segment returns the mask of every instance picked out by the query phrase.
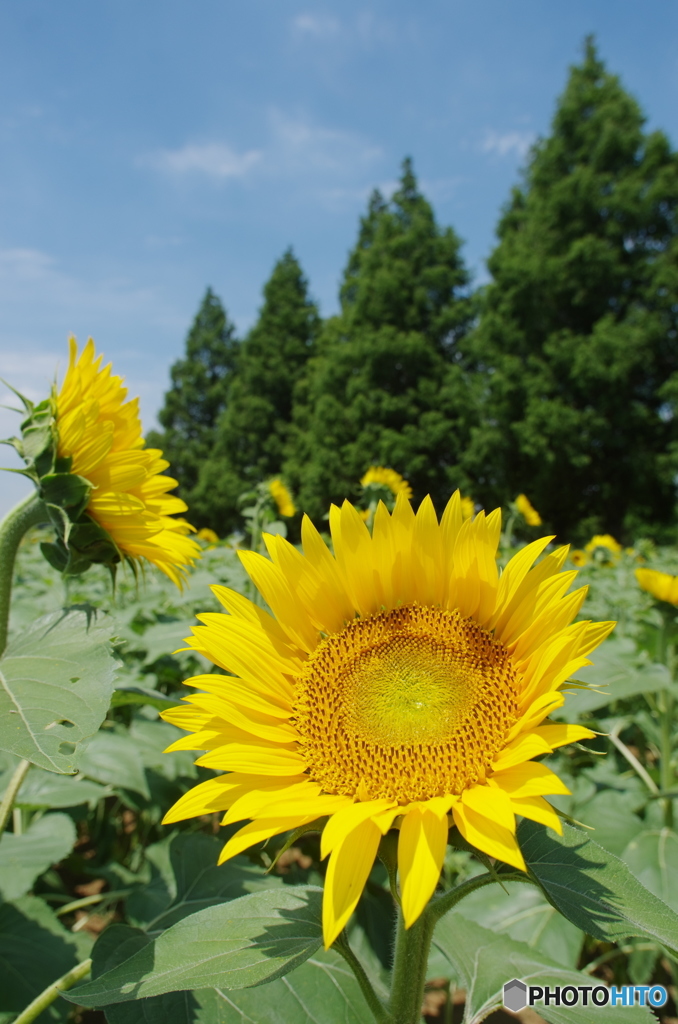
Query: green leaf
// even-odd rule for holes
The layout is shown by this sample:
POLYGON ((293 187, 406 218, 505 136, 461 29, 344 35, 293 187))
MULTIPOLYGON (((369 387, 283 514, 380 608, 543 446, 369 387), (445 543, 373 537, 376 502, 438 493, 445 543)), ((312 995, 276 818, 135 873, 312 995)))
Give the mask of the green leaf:
MULTIPOLYGON (((28 773, 15 802, 16 806, 32 810, 42 808, 65 808, 76 807, 85 803, 92 807, 99 801, 110 794, 110 789, 83 778, 58 775, 39 768, 32 768, 28 773)), ((0 791, 7 780, 4 774, 0 779, 0 791)))
MULTIPOLYGON (((82 932, 75 934, 66 930, 49 907, 37 897, 27 896, 14 903, 0 903, 0 1011, 20 1011, 51 983, 87 957, 92 940, 82 932)), ((59 1000, 55 1008, 67 1009, 66 1004, 59 1000)))
MULTIPOLYGON (((326 952, 321 950, 285 977, 255 988, 233 991, 206 989, 189 992, 178 992, 106 1006, 106 1016, 109 1024, 293 1024, 373 1024, 373 1018, 353 974, 343 959, 331 950, 326 952)), ((101 935, 93 950, 93 978, 97 977, 119 964, 149 940, 142 932, 122 925, 113 925, 101 935)))
POLYGON ((119 789, 129 789, 142 795, 148 799, 150 795, 142 758, 132 738, 126 733, 119 733, 104 729, 96 735, 81 758, 81 770, 84 775, 100 783, 113 785, 119 789))
POLYGON ((621 860, 606 851, 580 830, 563 823, 563 837, 543 827, 524 819, 518 829, 518 839, 527 865, 551 903, 570 921, 582 930, 598 938, 615 942, 634 936, 650 937, 673 951, 678 950, 678 914, 642 885, 621 860))
POLYGON ((178 703, 177 699, 168 697, 157 691, 137 686, 122 686, 114 690, 110 707, 116 707, 128 705, 148 705, 160 710, 165 710, 172 707, 176 707, 178 703))
POLYGON ((0 748, 51 771, 66 774, 75 772, 86 746, 97 731, 109 707, 117 663, 111 648, 112 620, 75 608, 45 616, 11 639, 0 663, 0 748))
POLYGON ((148 848, 146 855, 152 866, 152 876, 150 885, 130 896, 127 910, 137 923, 144 924, 149 932, 156 934, 188 916, 213 905, 237 898, 245 894, 280 887, 284 883, 280 876, 266 874, 243 857, 237 857, 220 866, 216 863, 224 843, 217 838, 198 833, 174 835, 168 844, 163 842, 148 848))
POLYGON ((198 773, 194 763, 196 754, 189 751, 179 751, 169 755, 165 753, 167 747, 186 734, 183 731, 172 725, 159 719, 150 720, 141 714, 136 714, 129 729, 129 734, 146 768, 152 769, 167 779, 174 780, 180 777, 195 779, 198 773))
POLYGON ((46 815, 31 824, 24 834, 16 835, 5 831, 0 838, 0 893, 5 900, 15 899, 25 894, 31 887, 35 879, 50 867, 69 854, 76 840, 76 831, 72 820, 65 814, 56 813, 46 815))
POLYGON ((612 702, 648 692, 656 692, 671 686, 671 678, 666 666, 651 661, 646 652, 638 650, 633 640, 628 637, 611 637, 594 653, 594 664, 578 670, 572 678, 581 680, 601 690, 573 690, 566 703, 567 710, 554 714, 554 718, 565 717, 569 720, 606 706, 612 702))
POLYGON ((629 843, 622 855, 622 859, 643 885, 675 910, 678 911, 678 833, 664 827, 663 829, 646 831, 637 836, 629 843))
POLYGON ((184 918, 121 964, 99 978, 71 991, 68 996, 72 1001, 90 1007, 104 1006, 112 1002, 123 1002, 170 992, 210 987, 227 990, 261 985, 287 974, 313 954, 322 943, 321 913, 322 891, 319 887, 296 886, 250 894, 229 902, 216 905, 184 918))
POLYGON ((609 789, 598 793, 588 802, 576 807, 576 816, 578 820, 595 828, 590 837, 605 849, 620 857, 627 844, 643 829, 643 823, 633 811, 644 803, 635 792, 623 792, 609 789))
MULTIPOLYGON (((556 962, 536 952, 526 944, 504 935, 500 935, 464 918, 459 912, 451 912, 437 923, 432 942, 448 960, 452 970, 452 980, 467 991, 464 1024, 479 1024, 493 1011, 502 1006, 503 985, 514 978, 521 980, 528 985, 547 986, 592 985, 591 977, 581 972, 565 969, 556 962)), ((571 1007, 543 1006, 539 1004, 533 1008, 550 1024, 617 1024, 620 1018, 619 1010, 615 1007, 571 1007)), ((632 1024, 650 1024, 655 1019, 648 1008, 630 1007, 623 1010, 624 1020, 632 1024)))
POLYGON ((506 934, 513 939, 524 942, 538 955, 543 954, 562 966, 574 968, 577 963, 583 940, 582 932, 558 913, 537 887, 519 882, 504 883, 505 889, 498 885, 487 886, 473 892, 458 904, 457 912, 467 919, 500 934, 506 934))

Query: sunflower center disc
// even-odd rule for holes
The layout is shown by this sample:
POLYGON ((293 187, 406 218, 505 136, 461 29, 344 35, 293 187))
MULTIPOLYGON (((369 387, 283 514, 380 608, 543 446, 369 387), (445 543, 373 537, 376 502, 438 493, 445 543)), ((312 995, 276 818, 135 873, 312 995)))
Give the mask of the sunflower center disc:
POLYGON ((310 658, 305 673, 297 679, 295 714, 301 749, 309 765, 309 775, 328 792, 371 798, 384 797, 406 802, 459 791, 476 781, 482 781, 517 716, 517 681, 508 651, 476 623, 453 612, 413 605, 358 620, 321 643, 310 658))

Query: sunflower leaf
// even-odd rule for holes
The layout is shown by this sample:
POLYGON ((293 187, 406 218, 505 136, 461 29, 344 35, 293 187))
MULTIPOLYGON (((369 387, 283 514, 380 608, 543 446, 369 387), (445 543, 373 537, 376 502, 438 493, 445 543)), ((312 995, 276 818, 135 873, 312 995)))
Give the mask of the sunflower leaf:
MULTIPOLYGON (((275 980, 262 987, 232 991, 212 988, 172 993, 106 1006, 106 1016, 109 1024, 145 1024, 168 1021, 174 1024, 249 1024, 255 1021, 259 1024, 314 1024, 321 1020, 324 1024, 373 1024, 373 1018, 354 976, 344 960, 332 950, 321 950, 282 979, 275 980)), ((95 980, 121 963, 149 942, 149 938, 137 929, 115 924, 102 933, 92 952, 93 962, 92 975, 95 980)))
POLYGON ((76 840, 76 830, 71 818, 61 813, 53 813, 45 816, 33 822, 24 834, 4 833, 0 837, 0 895, 5 899, 15 899, 25 894, 31 887, 35 879, 44 872, 54 863, 58 862, 70 852, 76 840))
POLYGON ((97 731, 109 708, 117 662, 112 652, 110 619, 97 618, 93 609, 74 608, 44 616, 12 638, 0 662, 0 749, 14 754, 48 770, 63 774, 74 774, 85 748, 97 731))
POLYGON ((616 942, 635 936, 649 937, 659 942, 674 953, 678 948, 678 914, 642 885, 621 860, 601 847, 580 830, 563 823, 563 835, 559 836, 542 826, 523 819, 518 831, 518 838, 527 866, 549 900, 569 921, 596 938, 616 942))
POLYGON ((314 954, 322 942, 321 912, 322 888, 299 886, 258 892, 207 908, 182 919, 102 976, 71 991, 67 998, 80 1005, 97 1007, 176 992, 210 987, 222 990, 241 989, 265 984, 287 974, 314 954))
MULTIPOLYGON (((465 918, 458 912, 452 912, 440 919, 434 932, 433 943, 449 963, 451 979, 457 986, 466 990, 464 1024, 477 1024, 503 1005, 503 985, 515 978, 527 984, 544 987, 592 985, 591 977, 581 972, 565 968, 521 941, 485 928, 465 918)), ((590 1007, 543 1006, 539 1003, 534 1009, 550 1024, 589 1024, 594 1018, 590 1007)), ((650 1024, 655 1019, 649 1009, 638 1006, 623 1009, 623 1017, 631 1024, 650 1024)), ((614 1024, 619 1018, 618 1008, 609 1006, 595 1007, 595 1020, 603 1024, 614 1024)))
MULTIPOLYGON (((92 938, 84 932, 73 933, 67 930, 44 901, 34 896, 26 896, 13 903, 0 903, 0 1015, 7 1011, 19 1012, 50 984, 87 957, 92 938)), ((58 1011, 67 1008, 60 1000, 53 1006, 60 1019, 65 1019, 66 1015, 58 1011)))

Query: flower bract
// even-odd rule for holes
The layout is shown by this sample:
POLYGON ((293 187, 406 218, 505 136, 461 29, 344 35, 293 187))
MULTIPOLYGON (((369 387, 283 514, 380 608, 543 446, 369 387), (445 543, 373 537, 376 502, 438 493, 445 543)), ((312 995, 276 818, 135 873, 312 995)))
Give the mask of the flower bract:
POLYGON ((57 456, 61 464, 68 466, 68 473, 87 482, 91 487, 84 512, 101 529, 120 559, 135 563, 144 559, 156 566, 178 585, 182 583, 187 569, 200 554, 199 545, 188 535, 193 529, 185 520, 172 518, 188 508, 182 500, 167 493, 177 486, 176 480, 162 474, 169 464, 158 449, 147 449, 142 435, 137 398, 128 401, 122 378, 112 375, 110 364, 102 367, 102 355, 96 356, 94 343, 90 338, 79 356, 76 339, 71 338, 69 366, 61 388, 54 400, 57 436, 57 456))
POLYGON ((330 509, 333 555, 307 517, 302 524, 303 553, 279 536, 265 535, 270 559, 253 552, 240 552, 246 570, 271 609, 272 615, 221 585, 213 590, 229 614, 204 613, 187 644, 232 675, 206 674, 187 681, 200 691, 163 717, 191 733, 168 748, 205 750, 197 764, 226 772, 188 791, 166 816, 167 823, 223 809, 225 823, 248 821, 224 846, 221 861, 271 837, 323 818, 321 856, 329 857, 323 904, 324 939, 327 946, 337 937, 360 898, 383 834, 399 829, 398 862, 405 925, 411 927, 436 889, 452 822, 475 848, 522 870, 525 865, 516 837, 516 815, 560 829, 559 818, 544 796, 569 792, 555 773, 535 758, 594 733, 578 725, 545 722, 565 702, 561 687, 609 632, 614 623, 575 622, 587 588, 569 592, 577 573, 561 571, 568 548, 558 548, 538 561, 552 538, 537 539, 514 556, 500 575, 496 558, 501 526, 501 511, 464 520, 458 491, 450 500, 439 523, 429 497, 415 511, 401 493, 391 515, 382 502, 377 508, 372 535, 351 503, 330 509))

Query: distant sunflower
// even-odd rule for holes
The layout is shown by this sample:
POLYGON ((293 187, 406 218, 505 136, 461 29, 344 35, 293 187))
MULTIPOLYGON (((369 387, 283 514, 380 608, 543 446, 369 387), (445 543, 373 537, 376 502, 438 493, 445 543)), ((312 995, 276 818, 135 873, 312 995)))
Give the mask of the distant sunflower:
POLYGON ((112 375, 110 364, 102 368, 102 355, 96 356, 94 343, 90 338, 80 356, 75 338, 71 337, 69 366, 63 384, 54 401, 58 441, 57 452, 59 460, 70 460, 69 472, 86 479, 93 487, 85 511, 107 534, 122 558, 135 562, 144 559, 156 566, 180 587, 187 569, 200 554, 199 545, 187 535, 194 530, 185 520, 170 518, 187 510, 186 503, 167 493, 177 486, 177 481, 161 474, 169 465, 158 449, 147 449, 142 435, 137 399, 128 401, 122 378, 112 375))
POLYGON ((576 549, 571 551, 569 556, 571 561, 577 568, 581 568, 588 564, 590 560, 589 555, 584 551, 580 549, 576 549))
POLYGON ((460 498, 461 510, 463 519, 469 519, 474 515, 475 509, 475 504, 472 498, 467 496, 461 496, 460 498))
POLYGON ((519 494, 515 501, 516 508, 522 516, 527 524, 534 527, 542 525, 542 519, 525 494, 519 494))
POLYGON ((197 764, 227 772, 188 791, 166 815, 165 823, 227 809, 223 824, 250 819, 223 847, 221 862, 272 836, 325 817, 320 854, 329 857, 323 908, 324 945, 333 943, 358 902, 384 833, 399 827, 398 863, 405 925, 409 928, 423 911, 438 882, 451 820, 471 845, 521 870, 526 866, 515 836, 517 814, 561 830, 558 816, 543 796, 569 791, 547 766, 530 760, 594 733, 580 725, 542 724, 565 700, 559 689, 612 629, 613 623, 574 622, 587 588, 568 593, 577 571, 561 572, 568 548, 560 548, 533 565, 552 538, 544 537, 518 552, 499 575, 496 558, 501 522, 501 511, 464 520, 458 491, 438 523, 430 497, 423 501, 416 515, 401 493, 391 516, 383 503, 377 508, 372 535, 351 503, 330 510, 334 557, 307 517, 302 524, 303 554, 279 536, 265 536, 271 560, 252 552, 239 552, 244 566, 273 612, 273 617, 229 588, 212 588, 230 614, 204 613, 187 644, 233 675, 201 675, 187 681, 204 692, 185 698, 187 705, 162 713, 165 719, 193 733, 168 748, 207 750, 197 764))
POLYGON ((637 568, 635 573, 639 586, 657 599, 673 605, 678 605, 678 577, 660 571, 643 568, 637 568))
POLYGON ((621 544, 609 533, 604 535, 594 535, 586 545, 584 550, 589 554, 593 554, 597 549, 601 549, 605 552, 609 552, 612 557, 615 558, 620 555, 623 549, 621 544))
POLYGON ((280 478, 275 478, 270 480, 268 484, 269 492, 275 503, 277 508, 278 514, 285 517, 291 517, 295 515, 297 510, 289 490, 280 478))
POLYGON ((412 496, 412 491, 409 484, 397 471, 387 467, 379 466, 370 466, 361 479, 360 484, 364 487, 371 485, 379 485, 388 488, 395 498, 401 494, 409 500, 412 496))

